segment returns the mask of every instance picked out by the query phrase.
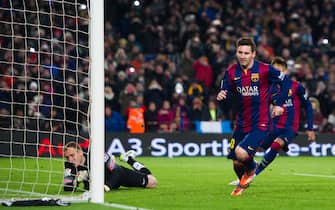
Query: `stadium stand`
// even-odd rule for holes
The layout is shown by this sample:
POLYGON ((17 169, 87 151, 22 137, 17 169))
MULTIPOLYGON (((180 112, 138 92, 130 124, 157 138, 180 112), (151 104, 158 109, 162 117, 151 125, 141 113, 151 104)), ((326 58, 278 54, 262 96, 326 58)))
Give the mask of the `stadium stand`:
MULTIPOLYGON (((257 52, 258 60, 269 62, 273 56, 282 56, 287 60, 291 76, 302 82, 320 111, 316 116, 315 122, 319 132, 335 132, 334 114, 335 96, 335 2, 330 0, 314 0, 292 1, 275 0, 265 1, 258 0, 254 1, 248 0, 241 1, 217 0, 191 1, 163 0, 139 1, 138 5, 130 1, 106 1, 105 12, 105 71, 106 103, 114 111, 121 113, 123 117, 127 120, 129 107, 148 107, 150 102, 154 102, 158 111, 164 100, 170 101, 172 111, 178 118, 173 123, 176 128, 172 131, 194 129, 193 122, 189 124, 189 129, 180 124, 180 114, 176 114, 179 98, 184 98, 187 104, 183 105, 182 119, 192 119, 190 112, 194 103, 194 98, 202 100, 204 107, 213 98, 219 89, 220 81, 226 68, 234 61, 234 51, 236 39, 241 36, 253 36, 258 46, 257 52), (140 95, 144 97, 144 104, 138 104, 136 98, 140 95)), ((1 98, 11 100, 4 89, 14 82, 16 86, 20 87, 20 81, 14 81, 9 77, 11 69, 5 62, 0 63, 0 72, 1 98)), ((234 100, 220 104, 224 119, 234 120, 234 108, 231 112, 230 107, 234 107, 234 100)), ((8 114, 9 110, 6 104, 0 104, 0 113, 8 114)), ((8 39, 1 37, 0 42, 2 47, 11 45, 8 39)), ((53 76, 57 79, 57 71, 64 66, 60 64, 52 69, 53 76)), ((4 61, 11 57, 0 50, 0 59, 4 61)), ((0 13, 1 20, 8 21, 9 16, 0 13)), ((70 71, 66 78, 60 78, 71 82, 71 76, 70 71)), ((30 88, 35 88, 35 83, 31 79, 30 88)), ((0 123, 6 125, 6 119, 2 119, 0 123)), ((36 59, 31 53, 31 63, 36 59)), ((304 121, 299 128, 304 131, 304 121)), ((36 73, 32 68, 31 77, 36 73)), ((5 25, 0 30, 8 30, 5 25)), ((70 61, 67 68, 72 69, 70 61)), ((70 32, 68 38, 74 38, 70 32)), ((45 129, 51 129, 47 126, 41 126, 45 129)), ((21 100, 19 96, 14 100, 21 100)), ((16 59, 21 59, 19 54, 16 59)), ((21 126, 19 121, 16 126, 21 126)), ((18 40, 17 44, 23 44, 18 40)), ((46 66, 48 61, 44 59, 46 66)), ((82 68, 88 68, 83 64, 82 68)), ((81 95, 85 95, 84 89, 81 95)))

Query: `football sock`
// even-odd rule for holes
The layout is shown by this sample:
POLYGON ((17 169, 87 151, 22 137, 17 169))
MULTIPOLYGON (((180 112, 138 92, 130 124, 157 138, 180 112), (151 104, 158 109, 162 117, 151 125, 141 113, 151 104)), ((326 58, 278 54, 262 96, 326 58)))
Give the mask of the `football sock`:
POLYGON ((263 159, 259 165, 256 171, 256 175, 257 175, 263 171, 276 157, 281 147, 279 143, 275 142, 273 142, 271 146, 271 149, 265 154, 263 159))
POLYGON ((151 174, 150 170, 148 169, 142 164, 138 162, 131 157, 129 157, 127 163, 132 166, 133 170, 134 168, 135 170, 145 174, 151 174))
POLYGON ((256 165, 256 163, 253 158, 254 157, 249 156, 249 158, 246 158, 248 159, 244 161, 244 164, 247 172, 250 172, 255 169, 256 165))
POLYGON ((241 164, 238 163, 233 165, 234 169, 235 172, 238 178, 241 179, 242 175, 243 176, 245 169, 244 171, 244 166, 241 164))

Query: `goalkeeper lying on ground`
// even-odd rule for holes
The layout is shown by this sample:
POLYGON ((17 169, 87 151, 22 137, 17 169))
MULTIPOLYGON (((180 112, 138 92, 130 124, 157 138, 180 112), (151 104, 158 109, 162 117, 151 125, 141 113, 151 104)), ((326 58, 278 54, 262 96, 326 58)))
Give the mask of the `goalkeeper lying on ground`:
MULTIPOLYGON (((105 153, 105 191, 109 191, 111 189, 116 189, 121 186, 128 187, 137 187, 152 188, 156 187, 157 181, 155 177, 151 174, 150 170, 140 163, 135 160, 135 151, 130 150, 122 155, 121 153, 120 159, 125 162, 132 166, 133 170, 127 168, 117 164, 113 155, 111 156, 105 153)), ((75 142, 69 142, 64 149, 64 155, 66 158, 65 164, 64 179, 64 191, 73 191, 77 188, 80 183, 84 183, 84 187, 87 191, 89 188, 89 175, 87 165, 88 160, 86 155, 80 146, 75 142)))

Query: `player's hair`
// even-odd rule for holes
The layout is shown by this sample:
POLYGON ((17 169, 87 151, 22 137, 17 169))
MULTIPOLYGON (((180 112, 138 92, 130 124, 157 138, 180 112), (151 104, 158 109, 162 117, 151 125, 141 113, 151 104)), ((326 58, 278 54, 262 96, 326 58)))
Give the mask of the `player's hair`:
POLYGON ((275 64, 282 66, 286 69, 287 69, 287 64, 284 58, 279 56, 276 56, 276 58, 275 56, 271 62, 272 65, 276 65, 275 64))
POLYGON ((309 100, 310 102, 315 104, 315 110, 316 112, 320 112, 320 103, 318 99, 314 97, 310 97, 309 100))
POLYGON ((73 141, 72 141, 70 142, 69 142, 65 145, 64 150, 65 151, 69 148, 73 148, 77 150, 78 151, 82 151, 82 149, 79 144, 73 141))
POLYGON ((236 47, 238 48, 240 46, 250 46, 253 53, 254 52, 256 51, 256 45, 253 39, 254 38, 248 37, 241 37, 243 38, 239 38, 236 43, 236 47))

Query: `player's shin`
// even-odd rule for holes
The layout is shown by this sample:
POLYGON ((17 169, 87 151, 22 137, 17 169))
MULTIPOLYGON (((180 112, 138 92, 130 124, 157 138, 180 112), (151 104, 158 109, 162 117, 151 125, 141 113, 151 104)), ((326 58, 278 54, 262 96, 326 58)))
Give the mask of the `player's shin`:
POLYGON ((256 162, 253 157, 254 156, 250 156, 242 163, 244 163, 245 169, 247 173, 249 173, 255 170, 256 166, 256 162))
POLYGON ((279 143, 275 142, 274 141, 271 145, 271 149, 265 154, 263 159, 257 168, 256 172, 256 176, 257 175, 263 171, 276 157, 280 149, 281 149, 281 145, 279 143))
POLYGON ((245 169, 243 163, 242 163, 238 161, 234 161, 233 163, 233 167, 236 175, 237 175, 238 179, 242 179, 241 178, 243 175, 245 171, 245 169))

